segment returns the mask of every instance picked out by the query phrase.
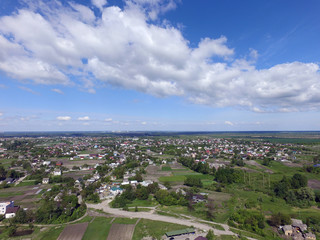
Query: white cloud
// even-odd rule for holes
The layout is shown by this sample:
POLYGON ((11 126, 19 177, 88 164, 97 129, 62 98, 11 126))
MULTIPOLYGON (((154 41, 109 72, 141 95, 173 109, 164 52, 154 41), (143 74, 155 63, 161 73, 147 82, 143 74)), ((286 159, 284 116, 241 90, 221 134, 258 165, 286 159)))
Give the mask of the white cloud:
POLYGON ((27 87, 21 86, 19 86, 20 89, 28 92, 36 95, 39 95, 39 93, 27 87))
POLYGON ((313 110, 320 108, 320 79, 319 64, 295 62, 280 64, 264 69, 256 69, 255 62, 259 56, 257 50, 249 49, 246 57, 242 59, 235 59, 236 50, 228 47, 227 38, 223 36, 217 39, 205 38, 200 41, 197 47, 192 48, 188 40, 184 38, 180 30, 164 22, 156 24, 149 21, 156 18, 160 15, 176 7, 176 0, 127 0, 124 9, 114 6, 106 6, 106 1, 92 1, 93 5, 101 9, 101 17, 97 17, 90 8, 72 2, 68 7, 57 1, 50 2, 50 7, 39 0, 32 7, 21 9, 9 16, 0 17, 0 70, 17 79, 31 81, 38 84, 73 85, 90 93, 95 93, 95 88, 105 84, 134 90, 160 97, 171 96, 181 96, 196 104, 203 104, 215 107, 223 107, 228 106, 247 109, 256 112, 280 112, 313 110))
POLYGON ((52 91, 60 94, 64 94, 62 90, 58 89, 51 89, 52 91))
POLYGON ((141 122, 142 125, 146 125, 148 123, 144 121, 145 122, 141 122))
POLYGON ((103 121, 108 122, 112 122, 112 118, 107 118, 103 121))
POLYGON ((83 117, 79 117, 78 120, 81 121, 89 121, 90 119, 90 117, 89 116, 85 116, 83 117))
POLYGON ((106 0, 91 0, 92 4, 101 10, 103 9, 103 5, 104 7, 107 3, 107 1, 106 0))
POLYGON ((4 115, 2 114, 4 113, 0 112, 0 117, 4 115))
POLYGON ((56 119, 60 121, 67 121, 71 120, 71 117, 69 116, 58 116, 56 119))
POLYGON ((225 125, 235 126, 233 125, 235 124, 229 121, 225 121, 225 125))

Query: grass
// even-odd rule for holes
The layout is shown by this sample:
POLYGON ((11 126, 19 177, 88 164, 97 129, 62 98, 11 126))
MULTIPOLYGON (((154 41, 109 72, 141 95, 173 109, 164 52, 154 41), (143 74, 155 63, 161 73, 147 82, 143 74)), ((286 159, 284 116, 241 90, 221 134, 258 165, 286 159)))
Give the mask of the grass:
POLYGON ((40 240, 44 239, 49 240, 54 240, 58 239, 58 238, 60 234, 63 230, 65 227, 65 225, 61 225, 63 226, 51 227, 48 228, 48 229, 44 231, 40 231, 40 233, 32 239, 36 240, 40 240))
POLYGON ((15 196, 22 195, 25 193, 21 192, 0 192, 0 198, 5 198, 15 196))
POLYGON ((27 180, 20 182, 17 186, 17 187, 30 186, 35 185, 35 181, 33 180, 27 180))
POLYGON ((129 218, 116 218, 113 222, 113 223, 122 224, 134 224, 138 221, 137 220, 136 218, 131 219, 129 218))
POLYGON ((82 240, 88 240, 92 239, 99 240, 106 240, 109 233, 110 228, 112 224, 110 223, 112 218, 98 217, 96 217, 88 226, 82 240))
POLYGON ((161 239, 161 238, 166 232, 171 231, 183 229, 184 229, 190 226, 187 226, 170 223, 158 221, 152 221, 145 219, 141 219, 139 223, 136 226, 133 236, 132 240, 140 240, 144 237, 150 236, 156 239, 161 239))
MULTIPOLYGON (((138 209, 137 207, 138 212, 148 212, 152 210, 149 208, 143 208, 139 207, 138 209)), ((135 208, 129 208, 130 213, 131 212, 135 212, 135 208)))
POLYGON ((163 166, 161 170, 164 171, 171 171, 172 170, 170 166, 163 166))
POLYGON ((159 181, 164 182, 185 182, 183 181, 187 178, 186 177, 182 175, 180 176, 163 176, 159 177, 159 181))
POLYGON ((85 222, 89 222, 94 218, 91 216, 85 216, 84 218, 80 220, 73 223, 72 224, 84 223, 85 222))
POLYGON ((209 225, 216 229, 224 231, 225 230, 221 225, 207 222, 203 221, 198 221, 201 223, 209 225))
POLYGON ((127 205, 129 207, 136 207, 134 206, 141 207, 152 207, 157 205, 158 203, 155 201, 151 199, 153 198, 148 197, 150 198, 146 200, 142 200, 136 199, 132 201, 133 202, 127 205))

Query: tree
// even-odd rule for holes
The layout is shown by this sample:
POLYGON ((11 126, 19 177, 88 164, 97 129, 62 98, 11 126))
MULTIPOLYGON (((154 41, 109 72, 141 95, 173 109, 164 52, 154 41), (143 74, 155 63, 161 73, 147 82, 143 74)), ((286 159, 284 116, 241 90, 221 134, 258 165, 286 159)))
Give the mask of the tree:
POLYGON ((193 177, 191 176, 187 176, 187 177, 184 182, 185 185, 193 187, 197 187, 199 188, 203 187, 203 185, 200 178, 193 177))
POLYGON ((307 181, 308 183, 307 177, 303 175, 297 173, 296 175, 295 173, 291 180, 291 184, 292 188, 297 189, 301 188, 302 187, 306 187, 307 185, 307 181))
POLYGON ((210 229, 207 234, 206 237, 208 240, 214 240, 215 236, 213 231, 210 229))
POLYGON ((270 221, 270 225, 274 226, 287 225, 291 224, 291 219, 289 215, 287 214, 282 213, 278 212, 279 213, 273 214, 271 216, 270 221))

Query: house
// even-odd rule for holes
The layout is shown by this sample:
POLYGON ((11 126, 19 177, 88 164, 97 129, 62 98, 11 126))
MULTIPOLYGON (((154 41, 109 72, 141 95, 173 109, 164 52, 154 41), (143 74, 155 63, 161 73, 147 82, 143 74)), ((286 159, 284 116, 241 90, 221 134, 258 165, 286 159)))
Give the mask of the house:
POLYGON ((307 233, 304 235, 305 239, 306 240, 316 240, 316 236, 312 233, 307 233))
POLYGON ((53 171, 53 175, 56 176, 61 176, 62 173, 61 170, 57 169, 53 171))
POLYGON ((111 194, 115 196, 122 193, 123 191, 124 190, 119 187, 111 187, 110 192, 111 194))
POLYGON ((43 178, 42 180, 42 184, 48 184, 49 182, 49 178, 43 178))
POLYGON ((193 195, 192 199, 193 203, 197 203, 206 201, 205 196, 204 196, 200 194, 195 194, 197 195, 193 195))
POLYGON ((282 228, 283 231, 286 236, 291 236, 293 232, 293 229, 291 225, 284 225, 282 228))
POLYGON ((194 228, 185 228, 187 229, 183 229, 174 231, 166 232, 165 235, 170 238, 172 237, 192 234, 195 234, 195 232, 194 228))
POLYGON ((7 207, 12 207, 14 206, 14 202, 12 201, 10 202, 4 202, 0 203, 0 215, 5 215, 7 207))
POLYGON ((296 219, 291 219, 292 221, 292 227, 296 228, 296 229, 301 231, 302 232, 306 231, 307 229, 307 225, 305 224, 303 224, 302 220, 296 219))
POLYGON ((5 219, 6 217, 6 219, 15 217, 17 212, 20 208, 19 206, 13 206, 11 207, 12 206, 6 208, 5 219))

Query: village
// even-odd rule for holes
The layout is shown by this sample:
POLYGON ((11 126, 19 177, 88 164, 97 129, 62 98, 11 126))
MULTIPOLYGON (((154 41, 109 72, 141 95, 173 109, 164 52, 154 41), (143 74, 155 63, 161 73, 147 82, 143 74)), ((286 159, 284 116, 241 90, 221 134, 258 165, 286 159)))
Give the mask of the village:
MULTIPOLYGON (((228 168, 233 168, 246 171, 250 174, 256 168, 270 174, 272 170, 266 168, 271 161, 280 163, 289 167, 295 167, 301 164, 301 156, 307 155, 303 145, 288 143, 276 143, 228 138, 201 137, 184 137, 186 138, 170 137, 48 137, 32 138, 24 137, 4 138, 0 139, 0 161, 1 165, 0 178, 0 186, 6 193, 0 196, 0 214, 6 219, 14 218, 19 211, 37 211, 38 202, 45 198, 53 202, 61 202, 68 196, 76 197, 78 207, 87 202, 92 203, 98 203, 102 201, 116 201, 123 192, 129 189, 149 189, 155 186, 159 190, 169 192, 173 191, 184 198, 189 198, 189 188, 181 180, 171 181, 169 171, 187 171, 184 159, 189 159, 194 166, 206 166, 209 175, 212 169, 216 170, 228 168)), ((315 235, 307 230, 307 226, 302 224, 301 220, 294 220, 291 225, 278 225, 280 235, 293 237, 293 239, 316 239, 315 235)), ((191 204, 208 204, 208 192, 202 190, 198 192, 193 192, 191 198, 191 204)), ((198 170, 195 167, 194 171, 206 174, 205 170, 198 170)), ((214 184, 213 180, 204 180, 208 183, 214 184)), ((35 217, 32 221, 40 221, 35 217)), ((72 212, 76 209, 74 205, 72 212)))

